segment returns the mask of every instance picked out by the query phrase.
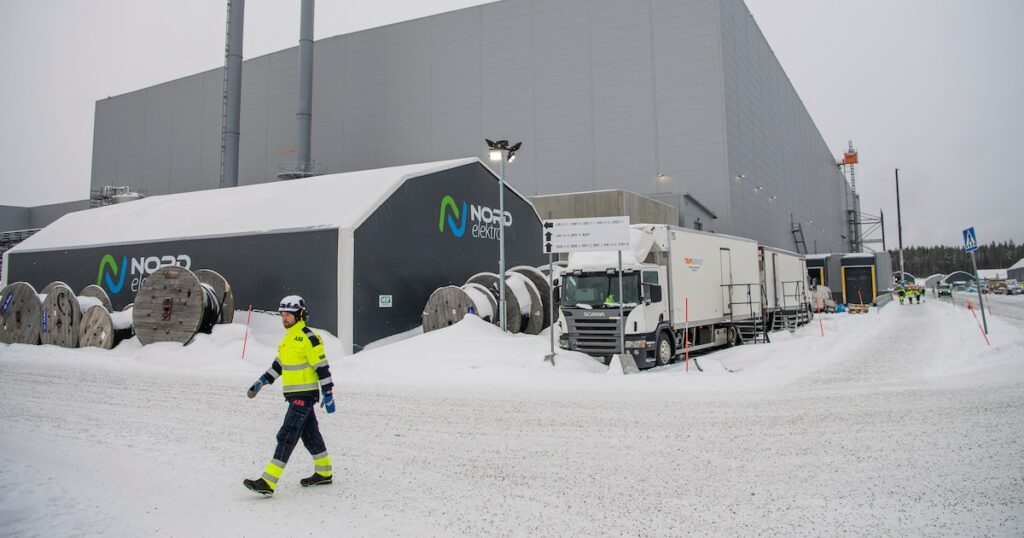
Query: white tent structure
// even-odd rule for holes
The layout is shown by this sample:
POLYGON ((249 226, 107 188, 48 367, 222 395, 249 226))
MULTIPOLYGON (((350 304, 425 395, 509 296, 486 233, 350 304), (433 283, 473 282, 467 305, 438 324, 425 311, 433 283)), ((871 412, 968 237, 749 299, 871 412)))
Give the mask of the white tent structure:
MULTIPOLYGON (((337 334, 349 353, 368 343, 418 326, 424 304, 436 287, 461 282, 475 273, 498 270, 500 222, 498 178, 476 157, 156 197, 68 214, 4 254, 2 284, 26 280, 38 289, 55 280, 65 281, 76 291, 89 284, 103 285, 117 308, 131 302, 143 279, 164 265, 215 269, 229 281, 238 307, 275 310, 279 298, 292 292, 305 296, 311 308, 312 325, 337 334)), ((506 266, 543 264, 539 217, 527 199, 505 184, 506 266)))

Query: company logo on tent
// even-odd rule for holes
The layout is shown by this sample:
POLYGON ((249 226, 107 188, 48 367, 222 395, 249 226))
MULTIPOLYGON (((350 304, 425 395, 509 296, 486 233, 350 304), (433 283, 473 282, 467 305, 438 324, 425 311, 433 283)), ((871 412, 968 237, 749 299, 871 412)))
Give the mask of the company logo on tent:
POLYGON ((452 196, 446 195, 442 200, 440 205, 438 226, 441 233, 444 233, 444 227, 447 215, 448 226, 452 233, 456 237, 462 237, 465 232, 468 212, 468 203, 464 201, 460 210, 452 196), (461 214, 461 220, 458 226, 454 223, 459 219, 461 214), (450 209, 450 213, 446 214, 446 208, 450 209))
POLYGON ((122 257, 120 269, 114 259, 110 254, 105 254, 100 262, 96 285, 102 287, 104 280, 108 290, 113 293, 119 293, 123 287, 127 273, 128 264, 128 260, 127 256, 122 257), (110 275, 118 279, 116 285, 110 275), (110 269, 106 272, 105 273, 105 269, 110 269))
POLYGON ((467 232, 467 220, 473 223, 469 228, 471 237, 498 240, 502 221, 505 227, 511 227, 513 219, 511 213, 507 211, 503 213, 497 209, 493 209, 485 206, 469 204, 465 200, 460 207, 451 195, 447 195, 442 198, 439 208, 439 215, 438 226, 439 232, 444 233, 446 221, 448 228, 455 237, 460 238, 467 232))
POLYGON ((131 275, 130 285, 131 291, 137 292, 145 278, 162 267, 173 265, 181 266, 187 269, 191 267, 191 259, 189 255, 183 254, 175 256, 168 255, 162 256, 148 256, 131 258, 130 266, 128 256, 123 256, 119 267, 115 258, 111 254, 106 254, 101 258, 96 282, 96 286, 105 286, 108 291, 113 294, 120 293, 125 286, 127 276, 131 275))

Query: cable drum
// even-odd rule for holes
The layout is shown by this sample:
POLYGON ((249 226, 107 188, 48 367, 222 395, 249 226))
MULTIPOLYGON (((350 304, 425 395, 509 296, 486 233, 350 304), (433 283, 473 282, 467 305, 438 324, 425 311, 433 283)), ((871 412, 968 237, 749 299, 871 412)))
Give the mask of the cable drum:
POLYGON ((495 317, 494 315, 497 310, 497 303, 490 291, 478 284, 466 284, 461 288, 470 298, 473 302, 475 307, 477 316, 490 323, 494 323, 495 317))
POLYGON ((221 306, 221 313, 218 323, 223 324, 228 324, 232 323, 234 314, 234 300, 232 288, 226 279, 219 273, 210 269, 200 269, 194 273, 201 283, 211 286, 214 290, 221 306))
POLYGON ((459 322, 475 307, 475 302, 462 289, 456 286, 444 286, 434 291, 429 297, 422 314, 423 330, 427 332, 447 327, 459 322))
MULTIPOLYGON (((99 300, 104 307, 109 312, 113 312, 112 305, 109 296, 104 289, 97 285, 93 284, 87 286, 80 291, 78 295, 80 297, 91 297, 99 300)), ((88 308, 82 308, 82 312, 87 312, 88 308)))
POLYGON ((509 270, 525 277, 534 285, 539 296, 543 311, 541 327, 538 332, 551 325, 550 314, 551 305, 550 288, 547 277, 544 273, 535 268, 527 266, 517 266, 509 270))
POLYGON ((201 286, 205 296, 203 315, 197 332, 202 332, 210 335, 214 326, 220 322, 222 307, 220 297, 214 288, 204 282, 201 286))
POLYGON ((543 328, 543 308, 539 293, 535 286, 525 277, 519 273, 508 271, 506 275, 506 283, 515 295, 519 305, 520 317, 520 332, 527 334, 538 334, 543 328))
POLYGON ((112 349, 125 339, 131 338, 134 334, 131 323, 131 311, 109 313, 101 306, 92 306, 82 317, 79 336, 79 347, 96 347, 104 349, 112 349))
MULTIPOLYGON (((516 334, 521 332, 522 320, 521 312, 519 302, 517 296, 512 292, 506 278, 505 293, 506 300, 505 309, 506 330, 511 333, 516 334)), ((483 272, 472 276, 468 279, 467 283, 479 284, 489 290, 496 300, 496 306, 495 312, 500 311, 500 305, 497 304, 500 300, 500 295, 499 291, 500 282, 497 274, 488 272, 483 272)), ((493 323, 497 324, 501 321, 496 317, 493 323)))
POLYGON ((188 344, 198 331, 209 333, 222 315, 222 301, 213 286, 202 284, 196 275, 187 269, 179 266, 166 266, 155 271, 142 283, 135 299, 132 317, 135 334, 143 345, 158 342, 174 342, 188 344))
POLYGON ((40 340, 42 344, 48 344, 68 348, 78 348, 79 328, 82 315, 82 303, 89 307, 98 305, 102 306, 98 299, 86 297, 80 300, 68 286, 62 282, 53 282, 45 288, 48 292, 42 306, 42 327, 40 340))
POLYGON ((35 345, 40 343, 42 302, 41 297, 31 285, 25 282, 15 282, 0 290, 0 343, 11 344, 17 343, 35 345))

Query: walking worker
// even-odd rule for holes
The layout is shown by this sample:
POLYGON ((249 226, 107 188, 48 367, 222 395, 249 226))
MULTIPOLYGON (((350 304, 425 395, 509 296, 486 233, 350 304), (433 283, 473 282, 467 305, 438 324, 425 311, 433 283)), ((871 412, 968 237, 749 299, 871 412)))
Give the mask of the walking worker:
POLYGON ((901 305, 904 304, 905 297, 906 295, 906 291, 903 287, 899 287, 897 291, 898 298, 901 305))
POLYGON ((315 469, 312 476, 300 480, 301 487, 332 484, 332 471, 331 462, 313 410, 321 392, 323 396, 322 406, 329 413, 335 412, 335 402, 332 394, 333 384, 321 338, 305 325, 308 314, 304 300, 295 294, 281 299, 279 310, 286 333, 278 347, 277 357, 269 369, 246 392, 250 399, 255 397, 262 387, 273 383, 279 376, 282 380, 284 397, 288 403, 288 408, 277 436, 277 445, 273 457, 264 470, 262 477, 252 480, 246 479, 242 483, 252 491, 265 495, 273 494, 291 454, 300 438, 312 457, 315 469))

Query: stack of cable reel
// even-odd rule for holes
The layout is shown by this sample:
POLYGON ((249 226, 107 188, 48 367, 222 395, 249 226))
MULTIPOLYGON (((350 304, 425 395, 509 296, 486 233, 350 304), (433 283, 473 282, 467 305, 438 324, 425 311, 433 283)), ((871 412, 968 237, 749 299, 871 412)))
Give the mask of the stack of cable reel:
POLYGON ((87 295, 77 296, 67 284, 58 281, 50 284, 44 289, 45 298, 42 302, 41 325, 41 331, 40 340, 42 344, 49 344, 67 348, 79 348, 80 328, 83 312, 95 306, 104 308, 111 303, 104 291, 95 285, 90 291, 91 296, 87 295))
MULTIPOLYGON (((422 316, 424 333, 453 325, 460 321, 468 314, 476 315, 493 324, 499 324, 498 310, 500 299, 500 280, 497 274, 485 272, 472 275, 463 286, 443 286, 432 293, 425 306, 422 316)), ((505 282, 505 308, 506 330, 512 333, 538 334, 551 323, 549 310, 550 304, 550 288, 543 272, 531 267, 521 266, 507 270, 505 282)))

